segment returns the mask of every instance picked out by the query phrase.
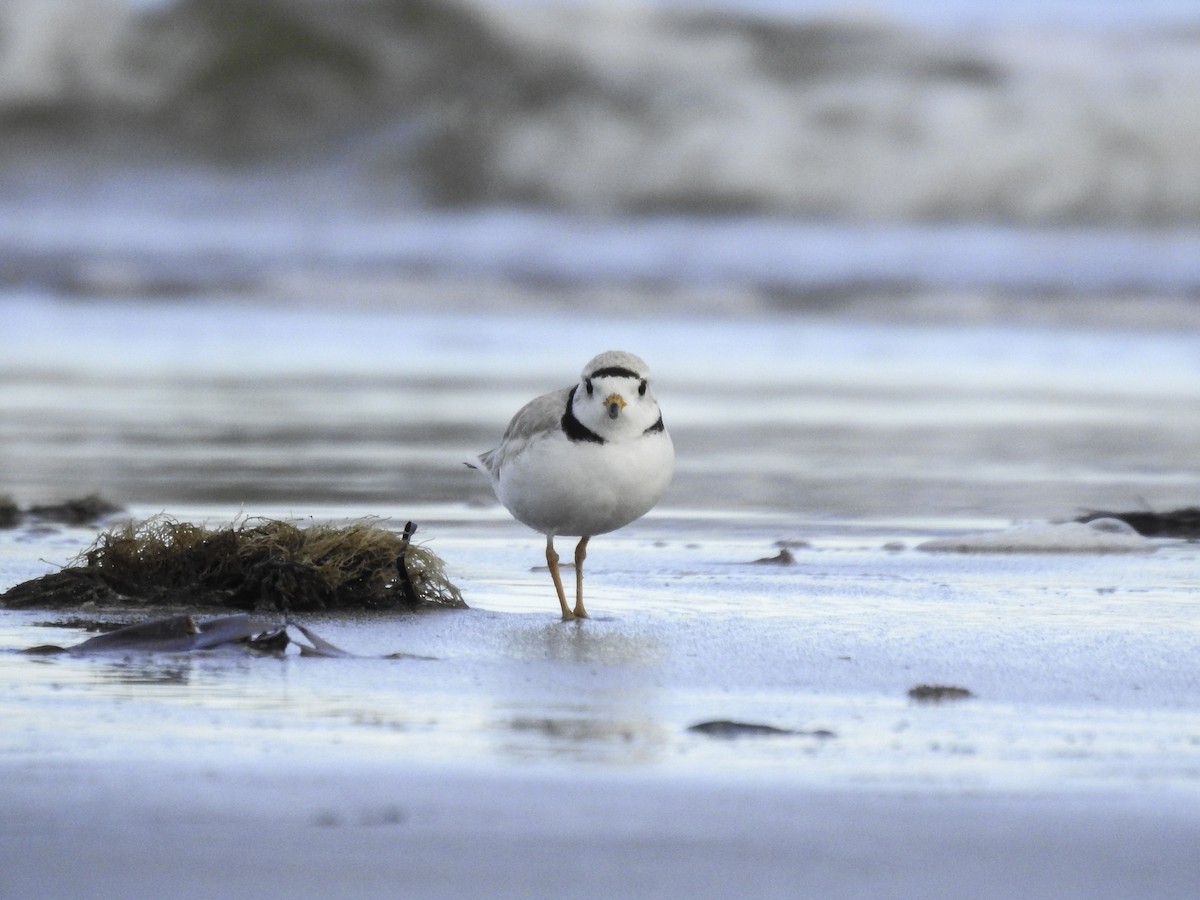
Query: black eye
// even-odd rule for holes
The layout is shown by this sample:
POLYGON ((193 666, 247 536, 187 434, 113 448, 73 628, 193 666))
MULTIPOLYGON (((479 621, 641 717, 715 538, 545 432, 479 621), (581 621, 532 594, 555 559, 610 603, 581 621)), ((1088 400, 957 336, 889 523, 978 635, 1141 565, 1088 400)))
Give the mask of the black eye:
POLYGON ((592 380, 588 377, 585 381, 585 386, 588 396, 592 396, 593 392, 593 387, 592 380))
POLYGON ((646 392, 647 388, 647 381, 644 379, 640 382, 638 390, 639 396, 644 396, 646 392))

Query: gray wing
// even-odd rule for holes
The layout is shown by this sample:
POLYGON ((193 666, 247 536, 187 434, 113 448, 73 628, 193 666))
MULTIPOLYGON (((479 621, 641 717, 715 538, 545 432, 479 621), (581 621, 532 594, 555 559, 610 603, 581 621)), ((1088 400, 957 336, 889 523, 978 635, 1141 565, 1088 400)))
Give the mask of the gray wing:
POLYGON ((530 401, 515 414, 509 424, 498 447, 480 454, 478 458, 492 479, 497 479, 505 462, 520 454, 531 442, 550 433, 559 428, 571 388, 564 388, 541 395, 530 401))

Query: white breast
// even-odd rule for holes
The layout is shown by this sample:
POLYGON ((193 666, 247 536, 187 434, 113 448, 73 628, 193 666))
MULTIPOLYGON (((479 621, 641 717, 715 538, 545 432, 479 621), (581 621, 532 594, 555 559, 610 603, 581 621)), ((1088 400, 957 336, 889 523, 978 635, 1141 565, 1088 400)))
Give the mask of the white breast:
POLYGON ((664 493, 674 472, 674 448, 666 430, 628 440, 601 444, 569 441, 559 430, 529 445, 521 454, 505 463, 496 486, 499 499, 516 519, 540 532, 552 535, 578 536, 603 534, 625 526, 648 512, 664 493))

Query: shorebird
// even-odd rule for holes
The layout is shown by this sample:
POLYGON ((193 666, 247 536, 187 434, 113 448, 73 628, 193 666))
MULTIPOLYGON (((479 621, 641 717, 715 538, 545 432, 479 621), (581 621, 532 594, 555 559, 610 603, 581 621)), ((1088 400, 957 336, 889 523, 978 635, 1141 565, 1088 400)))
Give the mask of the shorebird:
POLYGON ((467 464, 485 471, 499 500, 517 520, 547 536, 546 559, 565 620, 587 617, 583 596, 583 566, 590 537, 619 529, 644 515, 660 500, 674 473, 674 450, 651 386, 649 368, 639 357, 624 351, 608 351, 588 361, 577 384, 539 396, 522 407, 511 420, 498 447, 483 453, 467 464), (567 603, 554 544, 555 536, 579 537, 575 550, 575 606, 567 603))

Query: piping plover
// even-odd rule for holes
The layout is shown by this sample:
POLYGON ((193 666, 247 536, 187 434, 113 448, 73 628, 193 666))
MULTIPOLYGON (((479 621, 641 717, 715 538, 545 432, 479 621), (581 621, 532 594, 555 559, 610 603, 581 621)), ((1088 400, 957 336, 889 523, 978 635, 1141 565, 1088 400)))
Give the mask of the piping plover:
POLYGON ((585 366, 578 384, 539 396, 521 408, 511 420, 499 446, 468 463, 488 474, 498 499, 516 519, 547 536, 546 558, 565 620, 587 616, 583 600, 583 565, 589 538, 623 527, 648 512, 662 496, 674 472, 674 449, 650 385, 649 367, 635 354, 611 350, 595 357, 585 366), (574 556, 576 589, 575 607, 568 605, 559 571, 555 536, 579 536, 574 556))

